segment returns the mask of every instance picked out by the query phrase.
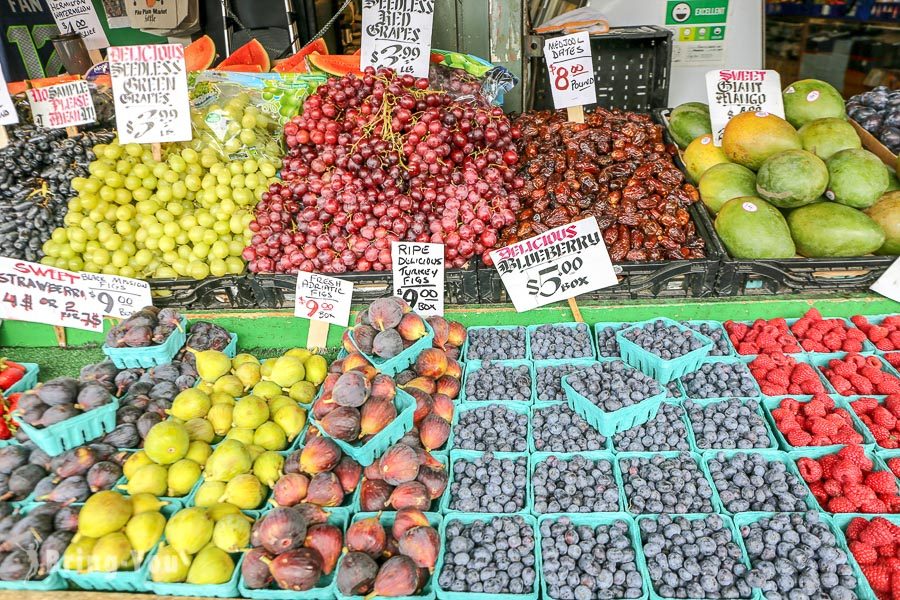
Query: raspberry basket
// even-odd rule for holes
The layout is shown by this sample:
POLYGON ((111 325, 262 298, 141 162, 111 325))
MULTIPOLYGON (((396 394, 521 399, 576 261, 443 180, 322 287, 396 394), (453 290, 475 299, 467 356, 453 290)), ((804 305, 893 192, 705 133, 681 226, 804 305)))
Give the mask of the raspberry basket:
MULTIPOLYGON (((821 377, 825 383, 827 391, 831 394, 843 395, 838 392, 830 380, 825 374, 825 370, 829 368, 829 362, 834 359, 843 360, 851 353, 835 353, 831 354, 809 354, 809 361, 821 375, 821 377)), ((883 357, 872 353, 867 354, 861 353, 857 353, 866 358, 872 357, 880 362, 881 366, 881 371, 900 379, 900 373, 885 361, 883 357)), ((879 399, 883 398, 884 394, 864 394, 867 396, 875 397, 879 399)), ((854 392, 849 396, 860 395, 854 392)))
MULTIPOLYGON (((771 411, 779 407, 784 399, 792 398, 803 404, 810 401, 813 397, 809 395, 800 395, 792 396, 767 397, 763 398, 762 404, 767 422, 778 443, 780 449, 787 452, 809 448, 829 448, 836 452, 841 448, 843 444, 837 444, 822 446, 804 446, 800 447, 791 445, 785 436, 778 428, 771 411)), ((868 429, 860 420, 849 404, 854 397, 843 397, 830 395, 835 404, 835 408, 843 408, 849 412, 853 423, 854 429, 863 436, 863 441, 861 445, 867 448, 875 447, 875 441, 868 429)))
POLYGON ((633 324, 629 327, 617 331, 616 336, 622 357, 625 362, 651 376, 664 384, 696 369, 707 356, 714 346, 714 342, 709 338, 671 319, 661 317, 633 324), (699 348, 679 357, 671 359, 664 359, 634 343, 624 336, 627 331, 640 328, 657 321, 662 321, 668 326, 673 326, 684 332, 689 332, 704 344, 699 348))
POLYGON ((528 464, 528 504, 532 515, 538 517, 542 515, 585 514, 608 514, 623 513, 625 509, 621 475, 616 458, 610 451, 589 451, 585 452, 564 453, 560 452, 538 452, 529 455, 528 464), (615 484, 618 491, 618 507, 616 511, 607 512, 575 513, 564 511, 557 513, 538 513, 534 507, 534 496, 533 475, 538 464, 542 463, 552 456, 567 462, 579 455, 592 462, 607 462, 611 464, 615 484))

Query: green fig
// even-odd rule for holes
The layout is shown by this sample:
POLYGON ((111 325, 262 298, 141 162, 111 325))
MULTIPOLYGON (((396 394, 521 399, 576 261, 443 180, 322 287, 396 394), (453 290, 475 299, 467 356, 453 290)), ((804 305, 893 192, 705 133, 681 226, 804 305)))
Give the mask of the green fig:
POLYGON ((98 538, 123 528, 131 517, 133 509, 131 500, 115 491, 110 490, 98 492, 89 497, 80 510, 78 522, 78 534, 89 537, 98 538))
POLYGON ((144 440, 144 451, 153 462, 162 465, 172 464, 182 459, 186 455, 190 442, 190 438, 187 430, 184 425, 168 420, 156 424, 149 431, 144 440))
POLYGON ((269 416, 268 406, 266 402, 263 398, 252 395, 248 395, 238 401, 233 410, 232 420, 234 427, 241 428, 255 429, 268 420, 269 416))
POLYGON ((225 483, 218 481, 212 481, 206 480, 198 488, 194 498, 195 505, 201 507, 209 507, 217 503, 219 498, 225 493, 225 483))
POLYGON ((258 478, 251 474, 242 474, 234 478, 227 483, 224 494, 219 499, 220 502, 228 502, 244 510, 252 510, 257 508, 263 503, 267 491, 258 478))
POLYGON ((207 461, 204 474, 206 480, 227 482, 239 475, 247 473, 251 470, 252 464, 250 456, 243 444, 233 439, 226 439, 215 449, 207 461))
POLYGON ((277 424, 271 421, 266 421, 255 430, 254 435, 253 443, 269 451, 279 451, 287 448, 287 437, 284 430, 277 424))
POLYGON ((187 575, 186 582, 190 584, 207 585, 221 584, 230 580, 234 572, 235 565, 230 555, 213 544, 204 548, 194 557, 187 575))
POLYGON ((170 415, 175 417, 184 421, 188 421, 195 418, 201 418, 206 415, 211 405, 210 397, 198 388, 194 387, 185 389, 175 396, 171 408, 167 411, 170 415))
POLYGON ((214 528, 212 540, 214 545, 224 551, 231 553, 241 551, 249 546, 251 529, 251 525, 246 516, 240 513, 231 513, 223 516, 216 521, 214 528))
POLYGON ((189 459, 183 459, 170 466, 167 478, 167 495, 171 497, 180 497, 188 495, 201 476, 201 469, 199 464, 189 459))
POLYGON ((259 455, 255 460, 253 464, 253 474, 265 485, 272 489, 283 473, 284 457, 276 451, 266 451, 259 455))
POLYGON ((273 367, 269 378, 283 388, 289 388, 296 383, 304 379, 306 372, 303 361, 299 358, 295 356, 286 355, 277 359, 273 367))
POLYGON ((180 510, 171 517, 166 525, 165 532, 166 541, 177 551, 186 554, 195 554, 209 542, 212 536, 214 523, 205 508, 199 507, 191 507, 180 510))
POLYGON ((197 371, 201 379, 206 382, 214 382, 231 371, 231 360, 224 353, 214 350, 207 350, 195 353, 197 371))
POLYGON ((135 561, 137 565, 141 564, 145 555, 153 548, 162 536, 166 523, 165 517, 160 512, 143 512, 132 516, 125 528, 125 534, 132 548, 136 554, 135 561))
POLYGON ((151 581, 161 583, 179 583, 184 582, 187 576, 191 563, 190 557, 180 553, 170 546, 163 543, 159 547, 156 554, 150 564, 150 577, 151 581))
POLYGON ((111 572, 131 569, 133 565, 132 547, 124 533, 116 531, 99 538, 93 546, 89 560, 89 571, 96 572, 111 572))

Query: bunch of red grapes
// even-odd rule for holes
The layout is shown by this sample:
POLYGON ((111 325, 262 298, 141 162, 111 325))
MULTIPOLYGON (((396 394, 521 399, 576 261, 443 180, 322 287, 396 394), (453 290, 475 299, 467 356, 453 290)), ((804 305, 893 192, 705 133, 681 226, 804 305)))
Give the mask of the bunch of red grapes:
POLYGON ((499 230, 514 223, 519 205, 514 192, 525 184, 516 174, 518 131, 500 109, 481 102, 460 102, 444 92, 430 89, 428 80, 369 68, 362 77, 331 78, 306 100, 303 114, 292 118, 284 127, 287 149, 279 183, 273 184, 256 207, 255 219, 249 226, 254 235, 243 255, 252 272, 295 273, 299 271, 333 273, 391 269, 391 241, 408 241, 443 243, 447 267, 461 267, 474 255, 484 255, 498 244, 499 230))

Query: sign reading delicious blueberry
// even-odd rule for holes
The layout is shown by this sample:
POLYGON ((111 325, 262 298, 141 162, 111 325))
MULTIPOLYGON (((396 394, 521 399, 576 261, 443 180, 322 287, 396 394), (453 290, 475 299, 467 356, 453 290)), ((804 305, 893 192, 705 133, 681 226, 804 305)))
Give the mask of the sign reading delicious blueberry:
POLYGON ((389 68, 400 74, 408 74, 418 77, 427 77, 429 72, 434 6, 434 0, 363 0, 362 33, 360 60, 360 69, 370 66, 377 68, 389 68))
POLYGON ((408 242, 393 242, 391 250, 394 294, 407 302, 413 310, 423 316, 444 315, 444 244, 408 242))
POLYGON ((554 105, 558 109, 597 103, 595 82, 589 34, 585 31, 573 34, 549 39, 544 42, 544 54, 547 64, 554 105))
POLYGON ((729 69, 709 71, 706 76, 707 92, 713 136, 713 141, 716 146, 721 146, 724 129, 730 119, 736 115, 745 112, 773 114, 784 119, 785 114, 779 73, 771 70, 739 70, 729 69))
POLYGON ((104 315, 119 318, 125 318, 144 307, 152 305, 150 285, 145 281, 119 276, 94 273, 80 272, 80 276, 86 287, 89 304, 93 305, 94 310, 104 315))
POLYGON ((54 128, 64 128, 92 123, 96 121, 96 113, 87 81, 79 80, 45 87, 28 89, 26 92, 31 108, 34 124, 39 127, 54 128))
POLYGON ((595 218, 591 217, 570 224, 555 228, 507 247, 492 251, 490 256, 517 311, 522 312, 617 284, 618 280, 595 218))
POLYGON ((353 282, 314 273, 298 272, 297 277, 295 304, 295 316, 310 320, 334 324, 342 327, 348 325, 353 288, 353 282))

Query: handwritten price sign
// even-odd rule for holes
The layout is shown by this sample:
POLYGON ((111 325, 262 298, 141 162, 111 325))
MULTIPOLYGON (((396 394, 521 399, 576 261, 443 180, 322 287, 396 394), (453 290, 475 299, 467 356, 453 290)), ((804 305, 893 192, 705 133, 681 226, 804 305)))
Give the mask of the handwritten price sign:
MULTIPOLYGON (((784 118, 783 98, 781 88, 780 75, 774 70, 742 70, 728 69, 709 71, 706 76, 707 91, 714 142, 715 146, 721 146, 724 129, 730 119, 740 113, 751 112, 763 116, 771 114, 784 118)), ((793 88, 789 87, 784 93, 788 94, 793 93, 793 88)))
POLYGON ((295 293, 295 317, 343 326, 348 325, 354 283, 316 273, 300 272, 297 275, 297 283, 295 293))
POLYGON ((84 272, 80 272, 81 278, 87 288, 87 294, 89 302, 94 310, 104 315, 122 319, 128 318, 133 313, 147 306, 152 306, 152 300, 150 286, 146 281, 117 276, 84 272))
POLYGON ((544 42, 544 55, 547 63, 554 103, 556 109, 593 104, 597 101, 589 34, 584 32, 548 39, 544 42))
POLYGON ((363 0, 361 56, 360 67, 390 68, 401 74, 410 74, 417 77, 427 77, 429 70, 434 7, 434 0, 363 0))
POLYGON ((87 81, 81 80, 41 88, 27 89, 26 93, 31 107, 34 124, 39 127, 54 128, 63 128, 96 122, 96 113, 87 81))
POLYGON ((91 0, 48 0, 47 3, 60 32, 65 34, 76 33, 82 37, 88 50, 98 50, 109 46, 109 42, 101 25, 96 11, 91 0))
POLYGON ((18 123, 18 116, 14 104, 8 91, 6 83, 3 74, 2 69, 0 69, 0 126, 13 125, 18 123))
POLYGON ((444 315, 444 282, 445 278, 444 261, 444 244, 408 242, 393 242, 391 251, 394 294, 407 302, 414 311, 423 316, 444 315))

